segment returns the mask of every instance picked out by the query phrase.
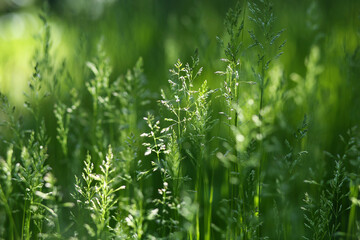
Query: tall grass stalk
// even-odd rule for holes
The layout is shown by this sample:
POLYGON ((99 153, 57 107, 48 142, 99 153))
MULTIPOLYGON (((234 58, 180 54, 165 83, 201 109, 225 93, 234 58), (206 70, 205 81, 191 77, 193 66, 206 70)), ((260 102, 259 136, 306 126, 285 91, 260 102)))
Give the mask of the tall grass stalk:
MULTIPOLYGON (((255 80, 258 84, 260 92, 259 107, 259 120, 263 121, 264 96, 266 87, 269 83, 269 79, 266 74, 269 68, 271 62, 281 56, 283 52, 281 51, 286 42, 286 40, 278 45, 278 40, 284 30, 284 29, 277 32, 273 32, 273 26, 275 18, 272 5, 268 0, 258 2, 249 2, 249 10, 250 14, 249 19, 254 25, 256 29, 248 31, 253 42, 250 48, 257 47, 257 58, 258 70, 253 69, 255 80)), ((261 199, 262 177, 262 169, 267 157, 266 154, 263 143, 264 135, 260 124, 259 128, 260 146, 260 157, 258 171, 258 192, 257 197, 258 201, 257 205, 260 217, 261 209, 261 199)), ((261 229, 259 229, 259 239, 261 236, 261 229)))

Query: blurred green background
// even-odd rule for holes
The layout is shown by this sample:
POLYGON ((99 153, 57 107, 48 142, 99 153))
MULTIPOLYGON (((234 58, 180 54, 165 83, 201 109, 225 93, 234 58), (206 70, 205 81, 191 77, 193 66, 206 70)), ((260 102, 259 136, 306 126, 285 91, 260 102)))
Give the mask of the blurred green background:
MULTIPOLYGON (((96 44, 100 38, 104 38, 105 46, 113 67, 113 75, 117 76, 133 65, 140 55, 144 58, 145 74, 150 82, 149 86, 155 90, 167 82, 169 68, 178 58, 186 60, 198 47, 202 65, 205 65, 206 77, 212 86, 218 86, 218 80, 212 74, 222 66, 219 60, 222 56, 222 51, 218 46, 216 37, 224 34, 223 22, 227 10, 235 5, 235 1, 203 0, 194 1, 156 0, 135 1, 131 0, 51 0, 47 1, 25 0, 0 0, 0 83, 1 91, 7 93, 16 101, 20 103, 27 80, 31 74, 33 66, 30 62, 36 47, 35 36, 41 33, 42 25, 38 15, 45 5, 51 27, 51 51, 56 60, 60 62, 65 59, 73 74, 76 82, 80 84, 84 79, 84 61, 91 60, 95 54, 96 44)), ((334 78, 329 81, 329 88, 342 78, 339 65, 343 60, 344 51, 353 52, 357 43, 357 31, 360 2, 355 0, 340 1, 334 0, 306 0, 302 1, 288 0, 273 0, 276 18, 275 29, 285 28, 284 38, 288 41, 280 61, 283 68, 288 75, 295 72, 303 76, 305 72, 304 60, 313 45, 320 46, 320 61, 326 61, 330 68, 326 68, 324 75, 329 74, 334 78), (329 55, 338 57, 330 58, 329 55)))

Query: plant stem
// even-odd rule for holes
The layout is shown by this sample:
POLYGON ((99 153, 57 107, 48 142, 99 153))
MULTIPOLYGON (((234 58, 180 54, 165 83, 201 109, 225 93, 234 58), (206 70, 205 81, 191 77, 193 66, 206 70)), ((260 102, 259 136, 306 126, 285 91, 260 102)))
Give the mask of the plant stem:
MULTIPOLYGON (((263 162, 263 158, 265 158, 265 154, 263 142, 262 129, 260 125, 259 129, 259 133, 261 138, 260 141, 260 160, 259 164, 258 183, 258 216, 260 219, 261 207, 261 175, 263 162)), ((262 113, 264 98, 264 89, 265 73, 264 56, 262 60, 261 74, 260 93, 260 99, 259 114, 259 118, 262 125, 263 116, 262 118, 262 113)), ((258 236, 260 240, 261 234, 261 227, 259 224, 259 229, 258 236)))
MULTIPOLYGON (((210 240, 211 238, 211 226, 212 212, 213 194, 214 194, 213 181, 214 170, 213 168, 210 183, 210 192, 209 196, 208 209, 206 223, 206 231, 205 238, 206 240, 210 240)), ((206 176, 206 179, 208 183, 208 176, 206 176)))
POLYGON ((16 239, 18 239, 18 234, 16 228, 16 227, 11 210, 6 196, 5 195, 1 185, 0 186, 0 196, 4 204, 5 209, 9 217, 10 223, 10 235, 12 240, 14 238, 13 233, 14 231, 16 239))

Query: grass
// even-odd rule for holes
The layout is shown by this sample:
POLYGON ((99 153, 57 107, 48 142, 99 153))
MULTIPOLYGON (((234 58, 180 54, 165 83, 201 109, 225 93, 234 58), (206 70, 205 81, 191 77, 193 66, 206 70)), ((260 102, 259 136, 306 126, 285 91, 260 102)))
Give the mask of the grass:
MULTIPOLYGON (((340 133, 330 132, 325 137, 318 134, 327 120, 324 114, 326 93, 322 77, 328 63, 321 58, 321 49, 315 44, 311 47, 302 73, 286 74, 280 60, 286 49, 285 30, 277 27, 277 20, 272 3, 267 0, 241 2, 229 9, 225 17, 224 34, 217 38, 222 53, 218 71, 209 74, 198 50, 186 61, 178 59, 170 70, 168 85, 156 92, 150 90, 142 57, 126 73, 116 77, 103 39, 97 43, 95 56, 84 63, 81 70, 86 78, 80 87, 73 83, 75 74, 65 61, 60 65, 52 54, 51 24, 42 15, 43 29, 33 61, 33 71, 25 96, 24 107, 14 106, 5 94, 0 95, 1 142, 0 159, 0 239, 191 239, 360 239, 359 197, 360 185, 360 132, 355 125, 340 133), (325 148, 328 137, 337 148, 325 148), (218 83, 215 87, 204 79, 209 77, 218 83)), ((344 48, 341 68, 346 74, 342 75, 349 85, 356 84, 359 58, 357 50, 353 53, 344 48)), ((350 95, 339 101, 355 112, 358 88, 348 89, 339 85, 337 96, 350 95)), ((359 122, 355 113, 351 125, 359 122)), ((335 128, 339 119, 335 119, 331 127, 335 128)))

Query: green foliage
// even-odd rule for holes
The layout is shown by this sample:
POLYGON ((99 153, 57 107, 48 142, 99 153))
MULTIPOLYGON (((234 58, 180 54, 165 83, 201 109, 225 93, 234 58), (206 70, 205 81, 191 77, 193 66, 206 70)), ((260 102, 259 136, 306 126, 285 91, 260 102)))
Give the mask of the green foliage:
POLYGON ((114 158, 111 146, 109 146, 106 158, 100 166, 100 173, 96 174, 94 171, 94 166, 89 155, 87 157, 85 163, 84 172, 81 174, 84 181, 84 185, 77 177, 75 186, 77 193, 74 197, 78 204, 78 212, 88 211, 91 221, 86 221, 82 226, 78 226, 78 229, 85 228, 90 237, 103 238, 109 238, 113 234, 110 226, 111 214, 111 209, 117 204, 117 200, 115 197, 115 193, 120 190, 125 188, 125 186, 116 187, 115 185, 116 179, 114 174, 115 170, 113 164, 114 158))
POLYGON ((342 192, 342 189, 341 189, 347 180, 344 174, 344 170, 341 161, 335 161, 335 170, 333 178, 329 182, 329 188, 321 192, 319 205, 315 204, 313 199, 306 193, 304 201, 305 205, 302 209, 304 210, 305 226, 310 230, 309 237, 303 237, 306 239, 334 239, 340 227, 341 223, 340 219, 341 215, 345 210, 342 204, 343 200, 348 196, 348 192, 342 192))
MULTIPOLYGON (((79 59, 63 61, 54 47, 65 39, 58 40, 51 15, 39 16, 43 27, 36 38, 38 46, 31 64, 33 72, 28 82, 22 107, 6 94, 0 93, 0 239, 254 239, 358 239, 360 232, 359 206, 360 176, 360 131, 352 125, 357 124, 358 89, 357 85, 359 39, 352 39, 340 54, 336 34, 340 32, 334 24, 334 35, 329 34, 325 43, 319 38, 308 46, 303 56, 294 50, 300 43, 287 31, 274 29, 285 21, 277 12, 282 11, 275 0, 251 0, 238 3, 226 13, 221 37, 217 37, 222 53, 218 57, 211 49, 211 40, 206 44, 210 48, 205 54, 204 41, 188 61, 177 60, 169 74, 168 86, 164 88, 156 73, 163 65, 151 52, 136 61, 132 62, 139 52, 123 55, 123 46, 114 51, 113 32, 106 32, 104 39, 84 31, 80 48, 71 46, 79 59), (122 74, 118 58, 135 65, 122 74), (282 58, 285 41, 281 39, 286 34, 290 44, 282 58), (305 62, 305 66, 289 63, 289 55, 293 61, 305 62), (332 59, 343 57, 340 68, 332 59), (334 75, 338 82, 330 83, 334 75), (221 64, 214 64, 220 58, 221 64)), ((181 17, 169 10, 169 26, 176 26, 177 20, 186 28, 196 29, 204 35, 208 32, 200 26, 213 24, 211 15, 205 19, 181 17)), ((164 57, 168 58, 168 49, 186 59, 187 51, 179 52, 178 46, 173 46, 176 30, 172 34, 156 32, 157 45, 164 43, 164 57)), ((106 22, 112 28, 130 16, 115 15, 120 17, 115 21, 110 13, 106 22)), ((309 21, 311 31, 325 30, 316 22, 322 17, 313 16, 309 21)), ((145 24, 130 35, 135 39, 138 30, 150 41, 152 37, 145 24)), ((316 15, 317 5, 307 6, 309 13, 316 15)), ((121 29, 124 39, 130 33, 125 29, 121 29)), ((193 12, 205 11, 198 5, 193 12)), ((353 33, 349 26, 347 35, 353 33)), ((182 7, 188 3, 177 3, 182 7)))

